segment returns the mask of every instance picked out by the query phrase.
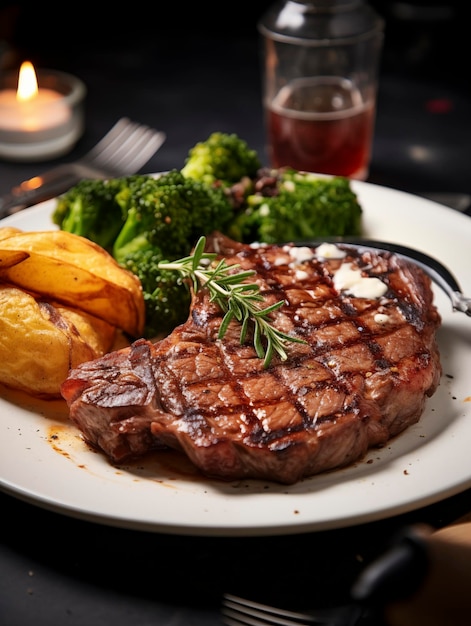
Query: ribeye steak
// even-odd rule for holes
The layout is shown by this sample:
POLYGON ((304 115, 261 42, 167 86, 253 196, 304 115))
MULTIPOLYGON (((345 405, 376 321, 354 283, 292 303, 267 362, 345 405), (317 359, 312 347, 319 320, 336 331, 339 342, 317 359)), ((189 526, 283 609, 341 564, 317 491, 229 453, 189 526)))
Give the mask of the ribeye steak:
POLYGON ((315 474, 345 466, 362 458, 370 447, 380 446, 420 419, 427 398, 435 392, 442 372, 435 334, 442 320, 434 304, 430 278, 413 263, 386 252, 341 244, 315 246, 239 244, 216 232, 207 239, 207 248, 230 263, 256 272, 251 282, 257 282, 267 305, 284 299, 285 305, 273 313, 273 325, 306 341, 287 344, 288 359, 282 362, 276 353, 267 369, 256 355, 250 334, 241 346, 239 324, 233 320, 224 339, 217 339, 222 313, 204 288, 194 294, 188 320, 156 343, 141 338, 129 346, 72 369, 61 390, 69 407, 70 417, 90 445, 103 451, 113 463, 121 463, 154 450, 169 448, 183 451, 205 476, 226 479, 256 478, 290 484, 315 474))

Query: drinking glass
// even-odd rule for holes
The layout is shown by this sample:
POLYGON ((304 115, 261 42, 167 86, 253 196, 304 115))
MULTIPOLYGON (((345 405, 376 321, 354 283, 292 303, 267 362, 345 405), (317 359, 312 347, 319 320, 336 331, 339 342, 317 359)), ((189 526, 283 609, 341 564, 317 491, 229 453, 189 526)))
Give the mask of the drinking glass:
POLYGON ((267 137, 267 149, 270 165, 276 168, 287 166, 300 170, 348 177, 363 180, 368 177, 375 120, 378 71, 384 37, 384 21, 364 0, 316 0, 310 1, 284 0, 275 3, 262 17, 258 24, 262 45, 263 102, 267 137))

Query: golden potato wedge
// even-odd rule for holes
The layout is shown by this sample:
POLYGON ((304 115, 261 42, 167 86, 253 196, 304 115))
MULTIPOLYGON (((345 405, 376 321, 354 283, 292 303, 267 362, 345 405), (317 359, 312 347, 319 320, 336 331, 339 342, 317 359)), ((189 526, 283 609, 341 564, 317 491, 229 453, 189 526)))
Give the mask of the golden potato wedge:
POLYGON ((83 237, 61 230, 10 233, 8 237, 0 238, 0 280, 55 301, 61 302, 97 317, 123 330, 133 337, 142 336, 145 320, 145 309, 141 283, 135 275, 121 267, 109 253, 93 242, 83 237))
MULTIPOLYGON (((117 333, 116 327, 100 319, 78 310, 53 303, 51 305, 65 321, 71 332, 75 328, 86 345, 86 351, 74 345, 71 361, 78 360, 81 362, 91 360, 87 353, 91 349, 92 358, 103 355, 113 349, 117 333)), ((51 321, 55 321, 51 316, 51 321)))
POLYGON ((60 397, 60 386, 67 376, 69 369, 81 363, 103 355, 112 348, 116 333, 116 328, 110 324, 86 313, 48 302, 36 299, 31 295, 13 286, 0 284, 0 382, 9 387, 23 391, 35 396, 46 398, 60 397))
MULTIPOLYGON (((0 269, 6 269, 10 268, 27 259, 31 255, 27 252, 23 251, 14 251, 7 250, 0 254, 0 269)), ((0 243, 1 246, 1 240, 0 243)))
POLYGON ((0 240, 5 239, 11 236, 20 232, 23 232, 19 229, 15 227, 0 227, 0 240))

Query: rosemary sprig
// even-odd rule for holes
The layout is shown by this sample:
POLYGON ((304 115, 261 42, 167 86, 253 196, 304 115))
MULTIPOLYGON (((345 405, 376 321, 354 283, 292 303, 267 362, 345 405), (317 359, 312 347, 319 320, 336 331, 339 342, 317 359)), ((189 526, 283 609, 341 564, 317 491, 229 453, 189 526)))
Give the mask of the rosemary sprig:
POLYGON ((291 336, 273 327, 270 321, 270 314, 284 305, 284 301, 280 301, 268 307, 262 308, 258 304, 264 300, 257 283, 243 282, 255 273, 251 270, 234 272, 240 266, 236 264, 228 265, 224 259, 219 260, 215 265, 217 254, 204 252, 206 237, 200 237, 191 255, 172 262, 163 261, 159 263, 159 268, 167 270, 177 270, 184 278, 188 278, 192 281, 195 293, 203 285, 209 290, 210 302, 216 302, 224 314, 218 333, 218 338, 223 338, 231 321, 235 319, 241 324, 240 343, 244 344, 250 323, 254 323, 254 347, 258 357, 263 359, 265 369, 270 363, 275 351, 283 361, 287 359, 285 347, 288 342, 306 343, 302 339, 291 336))

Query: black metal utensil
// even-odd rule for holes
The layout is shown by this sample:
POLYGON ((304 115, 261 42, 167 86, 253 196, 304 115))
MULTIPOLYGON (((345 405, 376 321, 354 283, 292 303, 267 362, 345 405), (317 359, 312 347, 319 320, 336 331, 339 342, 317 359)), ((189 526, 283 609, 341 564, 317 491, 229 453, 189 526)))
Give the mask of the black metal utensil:
POLYGON ((462 312, 471 317, 471 298, 464 295, 457 279, 452 273, 443 263, 427 254, 414 248, 393 242, 380 241, 363 237, 351 236, 336 236, 334 237, 326 237, 302 243, 297 241, 295 245, 318 245, 322 243, 329 243, 351 245, 360 248, 385 250, 412 261, 424 270, 431 278, 446 294, 450 299, 454 311, 462 312))

